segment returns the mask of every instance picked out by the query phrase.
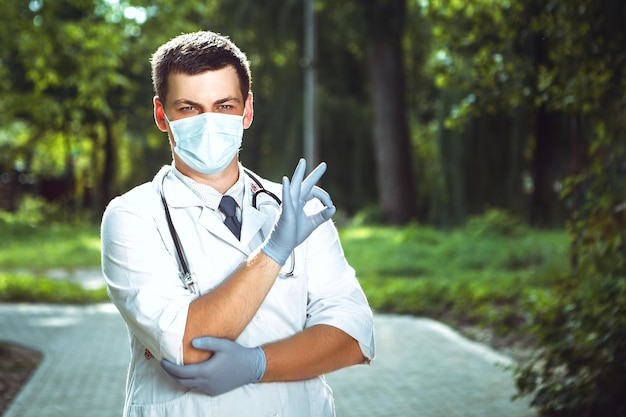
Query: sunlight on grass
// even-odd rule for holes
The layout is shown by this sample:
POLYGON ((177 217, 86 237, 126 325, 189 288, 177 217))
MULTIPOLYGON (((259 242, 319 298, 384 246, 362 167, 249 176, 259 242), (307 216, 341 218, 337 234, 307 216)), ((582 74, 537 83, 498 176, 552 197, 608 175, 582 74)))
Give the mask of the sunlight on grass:
POLYGON ((468 322, 480 322, 498 326, 509 326, 521 317, 525 306, 536 306, 537 300, 545 301, 551 285, 561 280, 568 267, 568 239, 565 231, 539 231, 529 230, 511 236, 493 235, 476 235, 464 230, 442 231, 426 227, 409 226, 405 228, 373 227, 345 228, 340 230, 346 256, 354 268, 374 309, 378 311, 439 317, 468 322))
MULTIPOLYGON (((520 228, 514 234, 484 233, 463 229, 448 231, 415 225, 404 227, 344 227, 339 230, 346 257, 354 268, 374 311, 426 316, 473 323, 481 323, 511 330, 523 316, 525 309, 541 310, 546 303, 551 303, 552 287, 561 284, 568 269, 568 239, 565 231, 540 231, 520 228)), ((0 272, 28 271, 37 276, 54 269, 100 268, 100 242, 98 225, 65 226, 59 225, 43 225, 35 228, 23 227, 1 232, 7 237, 0 245, 0 272)), ((79 301, 93 299, 106 300, 105 291, 96 296, 83 293, 75 285, 49 281, 42 277, 27 277, 6 279, 6 275, 0 282, 0 295, 4 299, 35 300, 39 298, 53 302, 75 298, 79 301)))
POLYGON ((19 274, 14 274, 0 273, 0 301, 11 302, 36 302, 59 303, 84 304, 98 302, 105 302, 109 300, 106 288, 90 289, 85 289, 79 283, 50 279, 45 277, 19 274))
POLYGON ((42 225, 35 228, 21 229, 12 233, 6 232, 9 236, 0 245, 0 269, 27 269, 38 271, 54 268, 69 268, 99 266, 100 260, 100 249, 99 226, 95 225, 68 226, 63 225, 42 225))

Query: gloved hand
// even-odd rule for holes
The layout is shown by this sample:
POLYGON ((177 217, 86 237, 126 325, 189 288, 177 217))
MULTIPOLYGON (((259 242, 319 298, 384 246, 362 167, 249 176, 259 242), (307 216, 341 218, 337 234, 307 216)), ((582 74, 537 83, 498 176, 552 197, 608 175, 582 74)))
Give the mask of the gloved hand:
POLYGON ((211 337, 201 337, 193 340, 192 344, 195 348, 214 352, 213 356, 202 363, 187 365, 176 365, 166 360, 160 362, 165 371, 181 384, 189 388, 201 391, 211 396, 222 394, 249 383, 256 383, 263 377, 266 367, 266 357, 262 347, 247 348, 227 339, 223 339, 211 337))
POLYGON ((295 247, 302 243, 317 227, 329 219, 335 214, 336 210, 328 193, 315 185, 319 180, 326 170, 326 163, 321 163, 303 180, 307 162, 301 158, 290 182, 286 176, 282 178, 282 196, 281 213, 268 238, 260 250, 281 265, 284 265, 288 257, 295 247), (317 197, 325 207, 317 213, 307 215, 303 209, 307 202, 317 197))

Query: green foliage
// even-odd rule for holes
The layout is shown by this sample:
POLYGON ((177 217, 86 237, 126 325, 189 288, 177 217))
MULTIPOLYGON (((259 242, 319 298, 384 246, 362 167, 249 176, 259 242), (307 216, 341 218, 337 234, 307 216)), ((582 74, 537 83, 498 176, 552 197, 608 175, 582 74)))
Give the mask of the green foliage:
POLYGON ((606 104, 614 99, 616 92, 625 92, 626 80, 624 68, 626 54, 622 46, 626 40, 626 34, 623 29, 624 5, 620 0, 600 2, 592 0, 503 1, 485 0, 459 1, 434 0, 426 3, 424 10, 432 24, 435 43, 431 66, 437 86, 444 90, 455 90, 463 92, 462 98, 451 107, 446 122, 446 127, 460 129, 470 119, 483 112, 494 113, 503 109, 509 111, 521 105, 532 108, 543 107, 567 113, 584 114, 601 114, 606 104))
POLYGON ((382 225, 385 221, 385 217, 383 212, 381 208, 377 205, 373 205, 365 208, 356 213, 354 217, 352 218, 351 223, 354 226, 359 226, 382 225))
POLYGON ((591 282, 587 282, 574 291, 562 295, 558 303, 554 303, 541 314, 536 314, 531 327, 541 349, 530 362, 516 369, 516 380, 519 394, 533 396, 532 404, 540 409, 546 415, 564 417, 590 416, 605 417, 626 415, 626 401, 623 396, 626 385, 626 278, 611 279, 597 277, 591 282))
MULTIPOLYGON (((151 101, 154 94, 151 87, 149 58, 159 45, 182 32, 208 29, 227 34, 247 53, 252 65, 255 103, 255 122, 245 135, 241 158, 246 165, 276 180, 290 171, 302 153, 302 2, 291 0, 256 2, 248 0, 243 2, 144 0, 58 0, 54 1, 16 1, 5 4, 0 22, 0 163, 2 171, 14 168, 34 174, 36 179, 47 176, 75 179, 75 197, 79 202, 85 190, 90 191, 90 203, 99 211, 114 196, 149 178, 171 158, 166 136, 154 126, 151 101), (12 125, 22 121, 26 127, 12 125)), ((319 27, 329 28, 318 31, 318 60, 319 157, 329 163, 330 170, 324 177, 337 204, 352 213, 364 204, 375 200, 373 157, 366 71, 363 62, 363 31, 355 17, 362 6, 359 2, 351 2, 356 13, 328 1, 315 1, 319 27)))
POLYGON ((626 416, 626 292, 626 207, 624 203, 626 192, 626 153, 625 126, 613 125, 612 130, 599 129, 591 149, 592 162, 587 170, 570 180, 564 192, 564 197, 571 200, 574 212, 569 223, 572 251, 572 267, 568 283, 558 294, 559 302, 534 315, 531 330, 540 345, 534 361, 515 369, 519 395, 531 395, 536 406, 547 415, 560 417, 589 416, 599 417, 626 416))
MULTIPOLYGON (((514 332, 524 320, 527 309, 545 308, 547 302, 553 301, 552 287, 559 283, 554 279, 567 263, 565 235, 559 232, 525 230, 514 236, 499 234, 477 236, 464 230, 446 231, 415 225, 403 228, 392 228, 380 226, 341 227, 340 231, 346 256, 355 268, 373 307, 377 311, 429 316, 443 319, 452 324, 461 322, 490 325, 504 332, 514 332)), ((0 270, 16 270, 39 271, 41 276, 50 269, 100 268, 99 231, 97 225, 82 224, 66 225, 41 222, 18 221, 16 214, 10 223, 0 221, 0 233, 7 238, 0 245, 0 270)), ((3 273, 1 297, 7 301, 46 301, 77 302, 91 300, 90 296, 78 290, 75 285, 33 276, 21 277, 14 273, 3 273)), ((104 301, 104 294, 101 290, 94 299, 104 301)), ((21 214, 21 219, 29 217, 21 214)))
POLYGON ((35 302, 58 303, 84 304, 98 302, 104 302, 109 300, 106 288, 102 288, 91 290, 85 289, 78 283, 52 279, 38 276, 23 275, 4 273, 0 273, 0 301, 5 302, 35 302))
POLYGON ((3 238, 0 242, 0 301, 15 302, 77 303, 81 304, 108 301, 108 296, 105 288, 93 289, 84 289, 79 283, 47 278, 45 272, 52 269, 63 269, 70 270, 82 267, 100 268, 100 251, 99 226, 86 223, 73 224, 53 222, 51 219, 60 217, 57 206, 51 205, 38 198, 25 198, 15 213, 0 211, 0 234, 3 238), (19 273, 7 271, 29 271, 19 273))
POLYGON ((63 268, 70 269, 83 267, 100 266, 100 251, 99 226, 86 223, 71 224, 67 223, 60 223, 50 220, 58 215, 57 211, 38 199, 24 199, 21 209, 14 213, 0 212, 0 234, 3 238, 0 242, 0 270, 24 269, 42 271, 52 268, 63 268), (50 210, 52 215, 48 216, 50 210))
MULTIPOLYGON (((29 229, 38 227, 45 224, 62 223, 71 224, 72 222, 79 221, 81 216, 88 216, 87 211, 78 213, 68 209, 59 203, 52 203, 39 196, 25 195, 19 200, 17 210, 10 212, 0 209, 0 230, 5 230, 6 228, 18 230, 25 228, 29 229)), ((10 233, 6 236, 12 236, 10 233)))
POLYGON ((467 232, 478 237, 499 236, 503 236, 514 237, 523 233, 525 227, 520 219, 505 210, 499 209, 489 209, 482 215, 470 217, 465 227, 467 232))
POLYGON ((516 235, 498 234, 475 235, 464 230, 444 231, 413 225, 405 228, 371 227, 350 227, 340 229, 342 241, 347 258, 354 267, 373 308, 378 311, 435 317, 451 323, 466 323, 488 325, 504 333, 517 332, 526 321, 530 311, 545 308, 546 303, 554 300, 553 292, 562 282, 562 272, 567 266, 567 240, 564 232, 538 231, 521 228, 516 235))

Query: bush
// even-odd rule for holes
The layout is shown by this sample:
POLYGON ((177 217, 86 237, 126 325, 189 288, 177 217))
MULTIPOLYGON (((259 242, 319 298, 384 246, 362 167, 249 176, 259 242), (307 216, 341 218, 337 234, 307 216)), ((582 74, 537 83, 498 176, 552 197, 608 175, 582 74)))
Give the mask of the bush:
POLYGON ((0 242, 0 271, 12 271, 19 270, 39 273, 52 269, 64 269, 69 270, 80 268, 100 268, 100 250, 99 225, 89 223, 71 224, 52 223, 48 222, 32 223, 22 218, 23 214, 12 213, 8 215, 0 213, 0 234, 3 238, 0 242))
POLYGON ((532 403, 547 415, 567 417, 581 416, 610 417, 626 415, 626 334, 626 278, 615 279, 599 279, 578 289, 536 319, 534 323, 533 332, 542 348, 530 362, 516 369, 517 386, 521 395, 534 394, 532 403))
POLYGON ((385 218, 383 210, 379 206, 375 205, 371 205, 361 210, 355 214, 351 221, 351 225, 357 227, 361 226, 374 225, 381 225, 385 224, 385 218))
POLYGON ((626 314, 626 206, 623 201, 626 190, 626 148, 622 142, 610 143, 608 137, 600 133, 594 144, 596 153, 588 170, 567 183, 564 196, 574 204, 575 210, 568 226, 571 234, 572 250, 572 267, 569 284, 561 287, 561 293, 556 302, 535 313, 530 331, 539 342, 539 350, 530 362, 514 369, 519 395, 533 397, 532 402, 544 415, 563 417, 615 417, 626 416, 626 314))
POLYGON ((521 220, 507 211, 502 209, 493 208, 488 210, 482 215, 470 217, 465 226, 465 230, 472 235, 479 237, 498 236, 514 237, 519 235, 524 232, 524 226, 521 220))
POLYGON ((0 301, 5 302, 40 302, 55 303, 86 304, 96 302, 104 302, 109 300, 106 288, 91 290, 85 289, 78 283, 33 276, 2 273, 0 276, 0 301))
POLYGON ((561 231, 531 230, 523 227, 517 237, 476 237, 462 230, 449 231, 416 225, 401 227, 351 227, 339 229, 347 258, 355 270, 373 308, 380 312, 426 316, 442 320, 453 326, 463 324, 490 326, 504 335, 517 333, 528 315, 526 308, 539 308, 537 303, 553 299, 551 288, 561 282, 554 277, 567 266, 567 235, 561 231))

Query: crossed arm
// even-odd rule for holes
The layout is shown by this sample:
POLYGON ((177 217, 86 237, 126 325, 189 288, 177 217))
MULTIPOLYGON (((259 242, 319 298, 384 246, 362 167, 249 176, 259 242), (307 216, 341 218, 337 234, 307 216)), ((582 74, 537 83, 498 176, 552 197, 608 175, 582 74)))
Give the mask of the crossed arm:
MULTIPOLYGON (((174 367, 167 364, 163 367, 174 376, 187 380, 207 377, 208 369, 222 361, 228 363, 223 367, 230 370, 232 366, 255 367, 261 356, 262 381, 286 381, 307 379, 351 365, 361 363, 365 360, 357 341, 342 330, 328 325, 315 325, 288 338, 265 345, 260 356, 258 349, 249 349, 218 341, 220 346, 226 346, 227 350, 219 351, 220 359, 211 359, 216 349, 212 349, 214 341, 203 341, 199 350, 192 341, 207 336, 234 341, 251 321, 275 282, 281 267, 294 248, 300 244, 319 226, 334 214, 335 209, 327 193, 314 186, 325 170, 325 165, 319 166, 304 180, 305 162, 300 160, 291 182, 283 178, 283 202, 280 216, 268 240, 241 265, 234 273, 215 289, 193 301, 189 307, 183 342, 183 357, 186 364, 205 364, 209 366, 174 367), (319 198, 326 207, 317 213, 308 216, 302 208, 312 198, 319 198), (246 360, 250 360, 255 363, 249 366, 246 360)), ((248 382, 257 382, 254 376, 247 376, 248 382)))
MULTIPOLYGON (((190 304, 183 342, 183 356, 186 364, 202 362, 210 358, 212 352, 194 348, 191 343, 193 339, 208 335, 232 340, 236 339, 253 317, 269 291, 280 270, 280 265, 260 250, 248 260, 226 281, 211 292, 195 300, 190 304)), ((310 378, 348 366, 361 363, 365 360, 357 341, 338 328, 326 325, 316 325, 285 339, 262 346, 266 356, 267 364, 262 382, 299 380, 310 378)))

